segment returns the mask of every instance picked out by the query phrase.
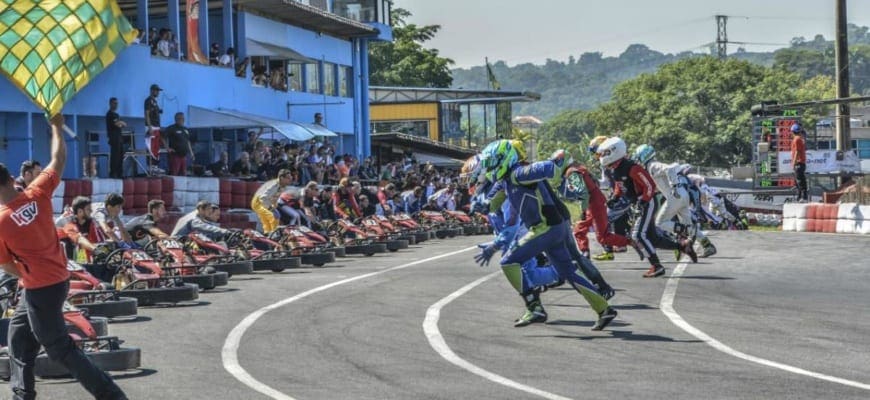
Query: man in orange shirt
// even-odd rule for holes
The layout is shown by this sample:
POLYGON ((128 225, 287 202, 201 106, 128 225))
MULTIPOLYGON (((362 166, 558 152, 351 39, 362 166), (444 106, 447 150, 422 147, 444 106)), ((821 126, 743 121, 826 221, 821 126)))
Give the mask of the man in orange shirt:
POLYGON ((793 139, 791 147, 791 156, 792 168, 794 172, 798 190, 798 202, 808 202, 808 190, 806 176, 806 148, 804 136, 805 132, 800 123, 795 123, 791 128, 793 135, 793 139))
POLYGON ((96 399, 126 399, 125 395, 106 373, 94 366, 69 336, 63 317, 63 306, 69 290, 69 274, 53 221, 51 197, 59 182, 66 160, 66 146, 61 132, 64 122, 62 114, 51 118, 51 161, 46 167, 23 192, 18 192, 6 166, 0 163, 0 267, 7 273, 18 277, 23 290, 20 300, 10 321, 8 339, 11 368, 10 384, 14 399, 34 399, 36 395, 34 373, 35 361, 42 345, 49 358, 64 365, 71 373, 96 399))

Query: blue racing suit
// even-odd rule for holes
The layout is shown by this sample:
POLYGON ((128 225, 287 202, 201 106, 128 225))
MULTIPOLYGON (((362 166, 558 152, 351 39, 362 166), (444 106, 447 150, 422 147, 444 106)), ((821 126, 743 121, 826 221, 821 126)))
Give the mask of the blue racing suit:
POLYGON ((529 288, 525 287, 522 271, 522 264, 543 251, 558 272, 559 277, 569 282, 587 301, 595 312, 599 315, 608 308, 608 302, 598 293, 596 288, 579 273, 573 263, 568 246, 576 246, 570 229, 570 216, 567 209, 547 181, 555 176, 560 170, 553 161, 543 161, 525 165, 518 164, 512 167, 507 176, 495 185, 490 191, 492 200, 491 207, 500 207, 505 200, 515 208, 522 224, 527 230, 499 261, 509 281, 520 294, 525 296, 529 288))
MULTIPOLYGON (((502 255, 508 252, 512 246, 516 245, 516 240, 524 235, 528 231, 521 223, 514 208, 508 202, 504 202, 499 212, 493 212, 488 215, 489 221, 497 235, 494 241, 496 248, 502 249, 502 255)), ((539 266, 535 256, 522 263, 522 279, 523 293, 538 287, 543 287, 555 283, 559 280, 558 274, 552 265, 539 266)))

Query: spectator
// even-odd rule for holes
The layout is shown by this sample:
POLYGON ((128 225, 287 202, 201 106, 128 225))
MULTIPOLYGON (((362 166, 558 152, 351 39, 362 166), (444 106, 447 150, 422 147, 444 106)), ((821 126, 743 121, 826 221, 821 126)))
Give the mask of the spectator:
POLYGON ((806 177, 806 148, 804 136, 807 133, 799 123, 795 123, 791 128, 793 135, 793 140, 791 146, 791 161, 797 185, 798 202, 805 203, 808 201, 808 189, 806 177))
POLYGON ((121 211, 125 200, 122 196, 116 193, 109 193, 106 197, 102 208, 93 211, 92 217, 97 226, 100 238, 99 242, 106 241, 121 243, 131 243, 132 241, 129 234, 120 218, 121 211))
POLYGON ((378 191, 377 196, 378 202, 377 206, 378 214, 379 215, 389 216, 393 214, 393 208, 392 199, 396 191, 396 187, 394 183, 389 183, 380 190, 378 191))
POLYGON ((422 209, 423 203, 423 187, 418 186, 411 190, 402 193, 402 200, 405 213, 412 215, 418 212, 422 209))
POLYGON ((322 113, 318 112, 314 114, 314 124, 322 126, 325 126, 323 122, 323 117, 322 113))
POLYGON ((42 166, 38 161, 32 160, 29 160, 22 162, 19 172, 19 177, 14 180, 14 187, 17 191, 22 192, 31 184, 42 171, 42 166))
POLYGON ((230 168, 228 161, 228 153, 224 151, 225 152, 221 152, 219 159, 209 167, 209 169, 214 177, 226 177, 231 175, 230 168))
POLYGON ((109 173, 109 177, 113 179, 120 179, 123 177, 122 164, 123 157, 122 138, 122 128, 126 127, 126 123, 121 120, 119 114, 117 113, 118 101, 116 97, 112 97, 109 101, 109 109, 106 115, 106 128, 110 151, 109 173))
POLYGON ((319 205, 318 190, 317 183, 312 181, 307 183, 303 191, 302 207, 306 216, 311 220, 316 220, 318 213, 317 209, 319 205))
POLYGON ((365 195, 360 195, 359 205, 362 212, 362 217, 367 217, 375 215, 376 211, 375 207, 370 203, 369 198, 365 195))
POLYGON ((160 32, 157 44, 157 55, 164 57, 169 58, 171 54, 171 50, 172 46, 170 42, 171 40, 171 32, 169 29, 163 28, 160 32))
POLYGON ((235 176, 240 177, 246 178, 251 176, 254 171, 254 169, 251 163, 249 153, 245 151, 241 153, 239 158, 235 161, 230 170, 230 173, 235 176))
POLYGON ((158 103, 157 99, 162 89, 156 84, 150 85, 150 95, 145 100, 144 104, 145 126, 145 140, 150 152, 150 156, 148 160, 149 165, 156 165, 159 158, 159 150, 162 146, 160 130, 161 122, 160 116, 163 112, 158 103))
POLYGON ((286 82, 283 71, 279 70, 272 70, 271 72, 270 85, 273 89, 281 91, 287 91, 287 87, 286 82))
POLYGON ((246 56, 243 60, 236 64, 235 69, 237 78, 238 77, 246 77, 247 73, 247 69, 250 63, 250 58, 246 56))
POLYGON ((336 215, 334 210, 333 201, 333 190, 330 186, 325 186, 319 195, 319 207, 318 212, 320 220, 336 220, 336 215))
POLYGON ((307 152, 300 149, 296 155, 295 164, 296 169, 299 171, 300 177, 300 182, 307 182, 312 181, 313 177, 310 173, 310 166, 307 161, 308 157, 307 152))
POLYGON ((209 51, 209 65, 220 65, 219 61, 221 57, 220 49, 220 45, 214 41, 211 45, 209 51))
POLYGON ((366 157, 363 162, 363 165, 359 169, 358 175, 361 179, 366 180, 377 180, 377 174, 375 170, 372 165, 372 161, 370 157, 366 157))
POLYGON ((193 157, 194 155, 190 141, 191 139, 188 129, 184 126, 185 118, 183 113, 179 112, 175 114, 175 124, 166 128, 170 158, 170 163, 169 174, 177 176, 187 176, 187 156, 193 157))
POLYGON ((219 57, 218 64, 221 66, 228 67, 232 67, 235 63, 235 53, 234 48, 230 47, 225 51, 227 52, 219 57))
POLYGON ((311 146, 309 150, 309 155, 306 161, 309 167, 309 173, 313 180, 319 183, 323 183, 323 161, 322 157, 318 153, 315 146, 311 146))

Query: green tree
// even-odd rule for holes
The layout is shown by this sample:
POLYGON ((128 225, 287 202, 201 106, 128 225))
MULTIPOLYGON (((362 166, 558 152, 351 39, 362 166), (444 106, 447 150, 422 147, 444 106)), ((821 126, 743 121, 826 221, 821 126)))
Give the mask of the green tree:
POLYGON ((424 48, 423 43, 432 39, 440 29, 440 25, 417 26, 416 24, 408 24, 407 20, 412 14, 404 8, 392 9, 393 42, 384 42, 372 44, 369 50, 370 81, 371 85, 445 88, 450 86, 453 81, 450 68, 454 63, 453 59, 440 57, 437 49, 424 48))
POLYGON ((595 129, 595 125, 589 118, 589 112, 582 110, 571 110, 560 113, 540 127, 535 139, 539 158, 546 158, 555 151, 561 149, 569 151, 575 160, 587 163, 592 159, 586 148, 591 136, 595 129))
POLYGON ((721 60, 711 57, 702 57, 683 60, 662 66, 655 74, 645 74, 616 86, 611 100, 590 114, 590 119, 595 125, 597 133, 608 135, 619 134, 632 147, 644 143, 653 144, 662 160, 689 162, 696 165, 713 166, 727 166, 749 162, 751 155, 749 128, 751 104, 770 99, 786 102, 823 98, 829 92, 832 81, 819 79, 803 84, 799 75, 778 69, 773 69, 733 59, 721 60))

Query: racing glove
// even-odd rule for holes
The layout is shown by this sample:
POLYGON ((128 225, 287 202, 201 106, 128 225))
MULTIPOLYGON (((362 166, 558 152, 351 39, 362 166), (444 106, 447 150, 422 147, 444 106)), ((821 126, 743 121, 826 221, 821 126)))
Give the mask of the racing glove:
POLYGON ((475 262, 479 264, 481 267, 488 266, 491 259, 497 250, 497 246, 493 243, 484 243, 477 246, 482 249, 481 253, 474 257, 475 262))

